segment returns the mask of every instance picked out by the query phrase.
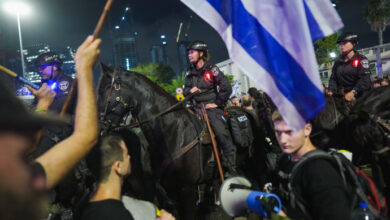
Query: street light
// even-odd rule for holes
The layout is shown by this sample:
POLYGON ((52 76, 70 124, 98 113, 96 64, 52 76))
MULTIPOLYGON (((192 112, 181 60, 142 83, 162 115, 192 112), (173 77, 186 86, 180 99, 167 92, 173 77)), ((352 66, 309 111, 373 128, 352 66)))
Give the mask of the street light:
POLYGON ((330 52, 329 54, 330 58, 336 58, 337 54, 334 52, 330 52))
POLYGON ((4 3, 4 8, 8 13, 12 14, 16 14, 17 18, 18 32, 19 36, 20 50, 21 57, 22 69, 23 77, 25 77, 25 67, 23 50, 22 37, 21 32, 20 19, 20 15, 27 15, 31 13, 31 8, 26 4, 22 2, 12 1, 13 2, 8 2, 4 3))

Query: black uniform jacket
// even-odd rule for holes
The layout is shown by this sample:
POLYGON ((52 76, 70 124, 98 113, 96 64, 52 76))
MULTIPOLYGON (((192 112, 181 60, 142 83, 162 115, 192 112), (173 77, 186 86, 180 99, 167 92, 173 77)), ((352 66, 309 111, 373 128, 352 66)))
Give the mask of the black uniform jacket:
MULTIPOLYGON (((62 72, 59 72, 57 76, 54 79, 46 81, 42 80, 42 83, 47 82, 51 87, 55 82, 56 86, 52 90, 56 92, 56 96, 53 102, 49 108, 50 111, 60 113, 70 91, 73 81, 73 79, 69 76, 62 72)), ((70 114, 74 114, 75 104, 76 104, 75 99, 74 97, 68 108, 67 113, 70 114)), ((36 105, 38 100, 34 100, 34 106, 36 105)))
POLYGON ((187 96, 191 94, 190 91, 193 87, 198 87, 201 91, 201 93, 194 96, 195 102, 203 102, 204 104, 213 103, 218 104, 216 105, 221 106, 226 103, 229 97, 232 92, 232 87, 229 81, 224 74, 220 71, 218 67, 212 64, 206 63, 201 69, 197 70, 194 68, 190 68, 187 73, 185 80, 184 96, 187 96))
POLYGON ((362 55, 355 51, 355 54, 350 60, 346 62, 340 57, 336 60, 332 69, 332 74, 329 81, 329 90, 334 93, 339 93, 343 89, 345 94, 353 90, 357 91, 357 96, 361 96, 364 92, 368 90, 372 87, 370 77, 369 62, 366 57, 362 55))

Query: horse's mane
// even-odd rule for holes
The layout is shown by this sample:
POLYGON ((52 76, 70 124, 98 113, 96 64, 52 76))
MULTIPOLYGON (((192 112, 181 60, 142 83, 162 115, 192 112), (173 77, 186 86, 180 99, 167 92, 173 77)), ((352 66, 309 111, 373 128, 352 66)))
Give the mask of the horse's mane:
POLYGON ((168 100, 169 101, 174 104, 175 103, 177 103, 177 100, 170 94, 162 88, 157 84, 148 78, 144 75, 137 72, 131 71, 128 72, 134 73, 136 77, 137 77, 146 83, 150 86, 157 92, 165 96, 168 100))

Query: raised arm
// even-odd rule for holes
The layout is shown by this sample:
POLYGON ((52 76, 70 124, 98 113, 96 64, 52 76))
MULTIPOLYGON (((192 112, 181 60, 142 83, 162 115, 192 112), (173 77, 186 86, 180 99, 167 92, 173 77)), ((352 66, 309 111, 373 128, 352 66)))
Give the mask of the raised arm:
POLYGON ((77 102, 74 131, 72 135, 57 144, 43 155, 36 159, 37 162, 41 164, 45 171, 46 175, 46 185, 47 189, 52 188, 89 152, 96 142, 98 134, 97 115, 97 109, 93 86, 92 74, 94 65, 100 53, 98 47, 101 42, 100 39, 93 40, 92 36, 89 36, 80 46, 77 51, 75 58, 76 68, 77 87, 78 91, 77 96, 77 102))

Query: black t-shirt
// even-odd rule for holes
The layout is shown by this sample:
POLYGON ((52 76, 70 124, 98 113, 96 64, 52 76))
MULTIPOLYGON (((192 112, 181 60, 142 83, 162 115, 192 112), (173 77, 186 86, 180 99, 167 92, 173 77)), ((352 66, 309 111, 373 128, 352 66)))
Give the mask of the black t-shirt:
POLYGON ((94 202, 89 202, 84 208, 82 212, 81 219, 82 220, 133 220, 133 218, 131 214, 124 206, 124 205, 121 200, 108 199, 106 200, 94 202))
POLYGON ((295 178, 295 182, 292 186, 296 191, 299 196, 300 194, 307 204, 306 208, 314 220, 346 220, 350 219, 351 211, 349 206, 348 195, 339 172, 336 169, 330 162, 324 159, 317 159, 308 162, 298 171, 295 178))

